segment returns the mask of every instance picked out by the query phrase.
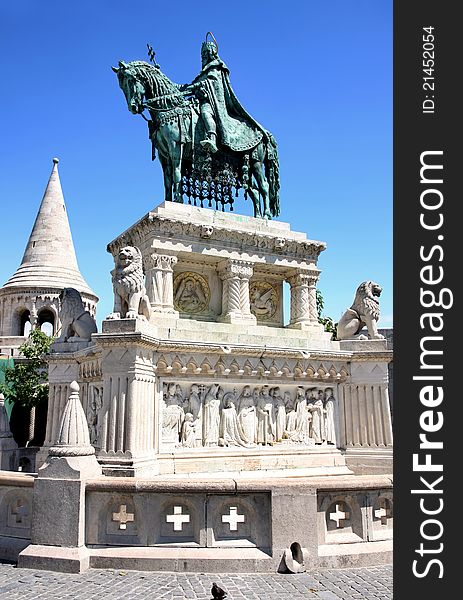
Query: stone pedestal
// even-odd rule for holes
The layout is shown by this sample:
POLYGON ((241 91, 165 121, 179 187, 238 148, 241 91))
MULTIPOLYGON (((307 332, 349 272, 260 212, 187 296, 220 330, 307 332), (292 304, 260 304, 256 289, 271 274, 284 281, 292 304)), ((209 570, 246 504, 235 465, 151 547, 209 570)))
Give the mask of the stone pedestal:
POLYGON ((107 475, 148 476, 158 473, 154 455, 157 442, 154 424, 156 416, 154 384, 155 378, 153 351, 143 340, 143 336, 140 330, 149 327, 146 322, 139 320, 115 320, 104 322, 103 333, 94 337, 102 351, 101 357, 103 390, 102 405, 98 415, 99 422, 97 443, 97 456, 107 475))
POLYGON ((31 544, 19 554, 18 566, 39 569, 59 568, 59 570, 69 572, 81 572, 89 568, 89 553, 85 545, 85 480, 101 475, 101 468, 96 460, 94 448, 90 444, 87 422, 79 397, 79 386, 75 381, 70 384, 70 395, 62 415, 56 445, 50 448, 50 453, 44 465, 39 470, 38 477, 34 484, 32 514, 31 544))
POLYGON ((12 436, 9 425, 9 421, 5 406, 5 402, 3 394, 0 394, 0 470, 17 470, 17 451, 18 447, 12 436))

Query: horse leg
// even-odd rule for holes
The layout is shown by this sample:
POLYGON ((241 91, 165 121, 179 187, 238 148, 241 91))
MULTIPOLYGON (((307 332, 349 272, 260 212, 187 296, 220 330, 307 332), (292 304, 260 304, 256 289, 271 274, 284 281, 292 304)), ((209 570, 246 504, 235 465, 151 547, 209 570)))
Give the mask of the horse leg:
POLYGON ((253 203, 254 211, 254 217, 262 217, 260 205, 260 201, 259 194, 258 190, 253 187, 249 186, 247 190, 247 192, 251 199, 253 203))
POLYGON ((159 153, 159 157, 161 164, 163 172, 164 185, 165 193, 165 201, 172 201, 172 168, 170 160, 159 153))
POLYGON ((183 148, 183 144, 175 144, 171 149, 171 155, 173 175, 173 187, 174 201, 176 202, 183 203, 182 193, 181 186, 181 180, 182 178, 181 171, 183 148))
POLYGON ((262 198, 263 204, 263 218, 272 219, 272 217, 269 206, 269 187, 267 179, 265 175, 264 165, 263 161, 254 160, 252 166, 252 173, 257 183, 260 194, 262 198))

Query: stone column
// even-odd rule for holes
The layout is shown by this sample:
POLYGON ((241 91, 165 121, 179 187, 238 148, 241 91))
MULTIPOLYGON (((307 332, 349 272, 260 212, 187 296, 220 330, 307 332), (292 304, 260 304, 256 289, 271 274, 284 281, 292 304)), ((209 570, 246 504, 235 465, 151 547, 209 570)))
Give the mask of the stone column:
POLYGON ((290 315, 290 322, 289 327, 297 329, 324 329, 319 323, 316 300, 316 286, 320 272, 315 270, 299 270, 292 275, 287 279, 291 286, 290 315))
POLYGON ((249 285, 249 281, 253 274, 253 267, 251 262, 231 259, 219 263, 218 272, 223 284, 222 299, 222 313, 220 318, 221 322, 247 324, 256 324, 257 320, 250 310, 249 285))
POLYGON ((104 346, 102 363, 103 379, 103 405, 99 414, 101 418, 101 426, 97 445, 100 449, 97 456, 104 469, 104 474, 130 476, 154 474, 154 411, 155 379, 152 352, 140 344, 127 345, 122 338, 121 343, 104 346))
POLYGON ((173 316, 178 316, 178 312, 174 310, 173 287, 173 269, 177 262, 177 257, 165 254, 151 254, 145 260, 146 284, 147 294, 150 300, 153 313, 167 313, 173 316))
POLYGON ((387 390, 387 386, 383 384, 369 384, 345 384, 342 388, 343 397, 342 408, 343 413, 341 417, 344 421, 344 436, 345 447, 362 448, 391 448, 393 443, 392 436, 392 428, 387 390))

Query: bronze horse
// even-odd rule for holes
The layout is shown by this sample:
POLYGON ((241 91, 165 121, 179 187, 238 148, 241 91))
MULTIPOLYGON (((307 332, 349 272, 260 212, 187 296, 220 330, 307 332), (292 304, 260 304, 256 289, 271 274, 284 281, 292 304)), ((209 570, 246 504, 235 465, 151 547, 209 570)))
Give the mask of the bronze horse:
POLYGON ((200 141, 204 136, 204 128, 198 107, 198 101, 181 90, 181 86, 171 81, 160 69, 158 65, 152 65, 143 61, 134 61, 127 63, 120 61, 118 67, 111 67, 118 76, 119 84, 125 96, 129 110, 134 114, 142 114, 146 108, 152 118, 148 121, 149 133, 153 148, 153 161, 157 149, 163 171, 165 192, 165 200, 182 202, 184 194, 203 205, 203 199, 215 200, 216 206, 228 204, 233 211, 233 189, 237 195, 238 188, 244 188, 245 196, 250 195, 254 206, 254 216, 269 219, 279 214, 279 172, 276 145, 271 135, 267 132, 256 146, 247 152, 235 152, 218 144, 219 151, 213 155, 201 149, 200 141))

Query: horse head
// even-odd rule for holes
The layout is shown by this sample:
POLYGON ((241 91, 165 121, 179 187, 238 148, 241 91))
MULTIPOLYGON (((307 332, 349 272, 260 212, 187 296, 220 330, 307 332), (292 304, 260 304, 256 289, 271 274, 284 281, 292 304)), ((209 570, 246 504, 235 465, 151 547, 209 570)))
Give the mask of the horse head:
POLYGON ((145 87, 139 75, 139 70, 133 68, 131 63, 126 63, 123 61, 119 61, 119 67, 112 67, 112 70, 117 74, 120 87, 124 93, 129 111, 134 114, 138 114, 142 113, 144 109, 145 87))

